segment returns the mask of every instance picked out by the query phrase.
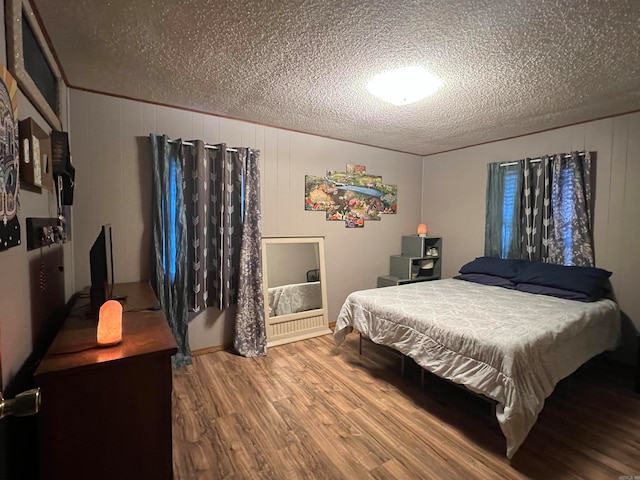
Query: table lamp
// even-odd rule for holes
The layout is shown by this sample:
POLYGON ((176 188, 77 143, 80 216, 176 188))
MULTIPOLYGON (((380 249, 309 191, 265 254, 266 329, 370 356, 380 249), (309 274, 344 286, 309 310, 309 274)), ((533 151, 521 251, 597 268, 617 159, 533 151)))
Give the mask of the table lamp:
POLYGON ((426 237, 427 233, 427 225, 422 223, 418 225, 417 232, 420 237, 426 237))
POLYGON ((99 318, 97 332, 97 340, 98 346, 105 347, 116 345, 122 341, 122 316, 123 308, 119 301, 113 300, 108 300, 100 307, 99 314, 99 318))

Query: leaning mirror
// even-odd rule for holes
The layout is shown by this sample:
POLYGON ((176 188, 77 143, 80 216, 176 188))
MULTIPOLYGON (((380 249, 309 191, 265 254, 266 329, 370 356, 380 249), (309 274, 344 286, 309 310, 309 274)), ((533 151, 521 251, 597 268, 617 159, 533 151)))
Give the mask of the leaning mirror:
POLYGON ((331 333, 328 325, 324 257, 324 239, 320 237, 265 237, 262 241, 265 312, 268 346, 273 346, 331 333))

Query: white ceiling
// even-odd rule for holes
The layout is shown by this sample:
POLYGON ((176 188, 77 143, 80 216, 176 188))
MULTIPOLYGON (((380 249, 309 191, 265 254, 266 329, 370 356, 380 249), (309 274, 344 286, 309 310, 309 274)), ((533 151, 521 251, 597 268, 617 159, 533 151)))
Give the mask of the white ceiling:
POLYGON ((33 0, 70 86, 181 107, 324 136, 424 155, 496 140, 640 109, 640 0, 397 0, 375 1, 337 0, 218 0, 33 0), (435 95, 412 105, 396 107, 371 96, 364 87, 371 76, 383 70, 410 65, 423 66, 440 76, 446 84, 435 95))

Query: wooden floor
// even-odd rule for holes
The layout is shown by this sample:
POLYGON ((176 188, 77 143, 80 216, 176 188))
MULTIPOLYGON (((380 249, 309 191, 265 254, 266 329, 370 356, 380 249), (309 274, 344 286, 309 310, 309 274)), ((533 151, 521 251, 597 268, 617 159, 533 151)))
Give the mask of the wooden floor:
POLYGON ((367 342, 362 356, 357 353, 357 335, 351 334, 344 345, 335 348, 331 335, 271 348, 266 358, 246 359, 225 351, 194 357, 194 365, 174 371, 173 418, 173 450, 175 479, 220 479, 473 479, 477 478, 594 479, 618 480, 620 476, 640 476, 640 396, 632 391, 632 374, 603 362, 582 368, 549 398, 533 430, 511 462, 506 459, 504 437, 490 420, 488 404, 439 379, 429 378, 421 390, 418 366, 408 365, 404 379, 399 375, 399 360, 380 347, 367 342))

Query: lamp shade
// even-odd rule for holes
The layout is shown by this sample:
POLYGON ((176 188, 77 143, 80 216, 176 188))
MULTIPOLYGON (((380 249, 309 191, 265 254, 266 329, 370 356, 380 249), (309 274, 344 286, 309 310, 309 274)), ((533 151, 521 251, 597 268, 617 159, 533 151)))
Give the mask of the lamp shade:
POLYGON ((422 237, 426 237, 427 233, 427 225, 422 223, 418 225, 417 231, 418 235, 422 237))
POLYGON ((121 304, 115 300, 108 300, 100 307, 97 334, 97 342, 99 346, 110 346, 118 344, 122 341, 122 315, 123 309, 121 304))

